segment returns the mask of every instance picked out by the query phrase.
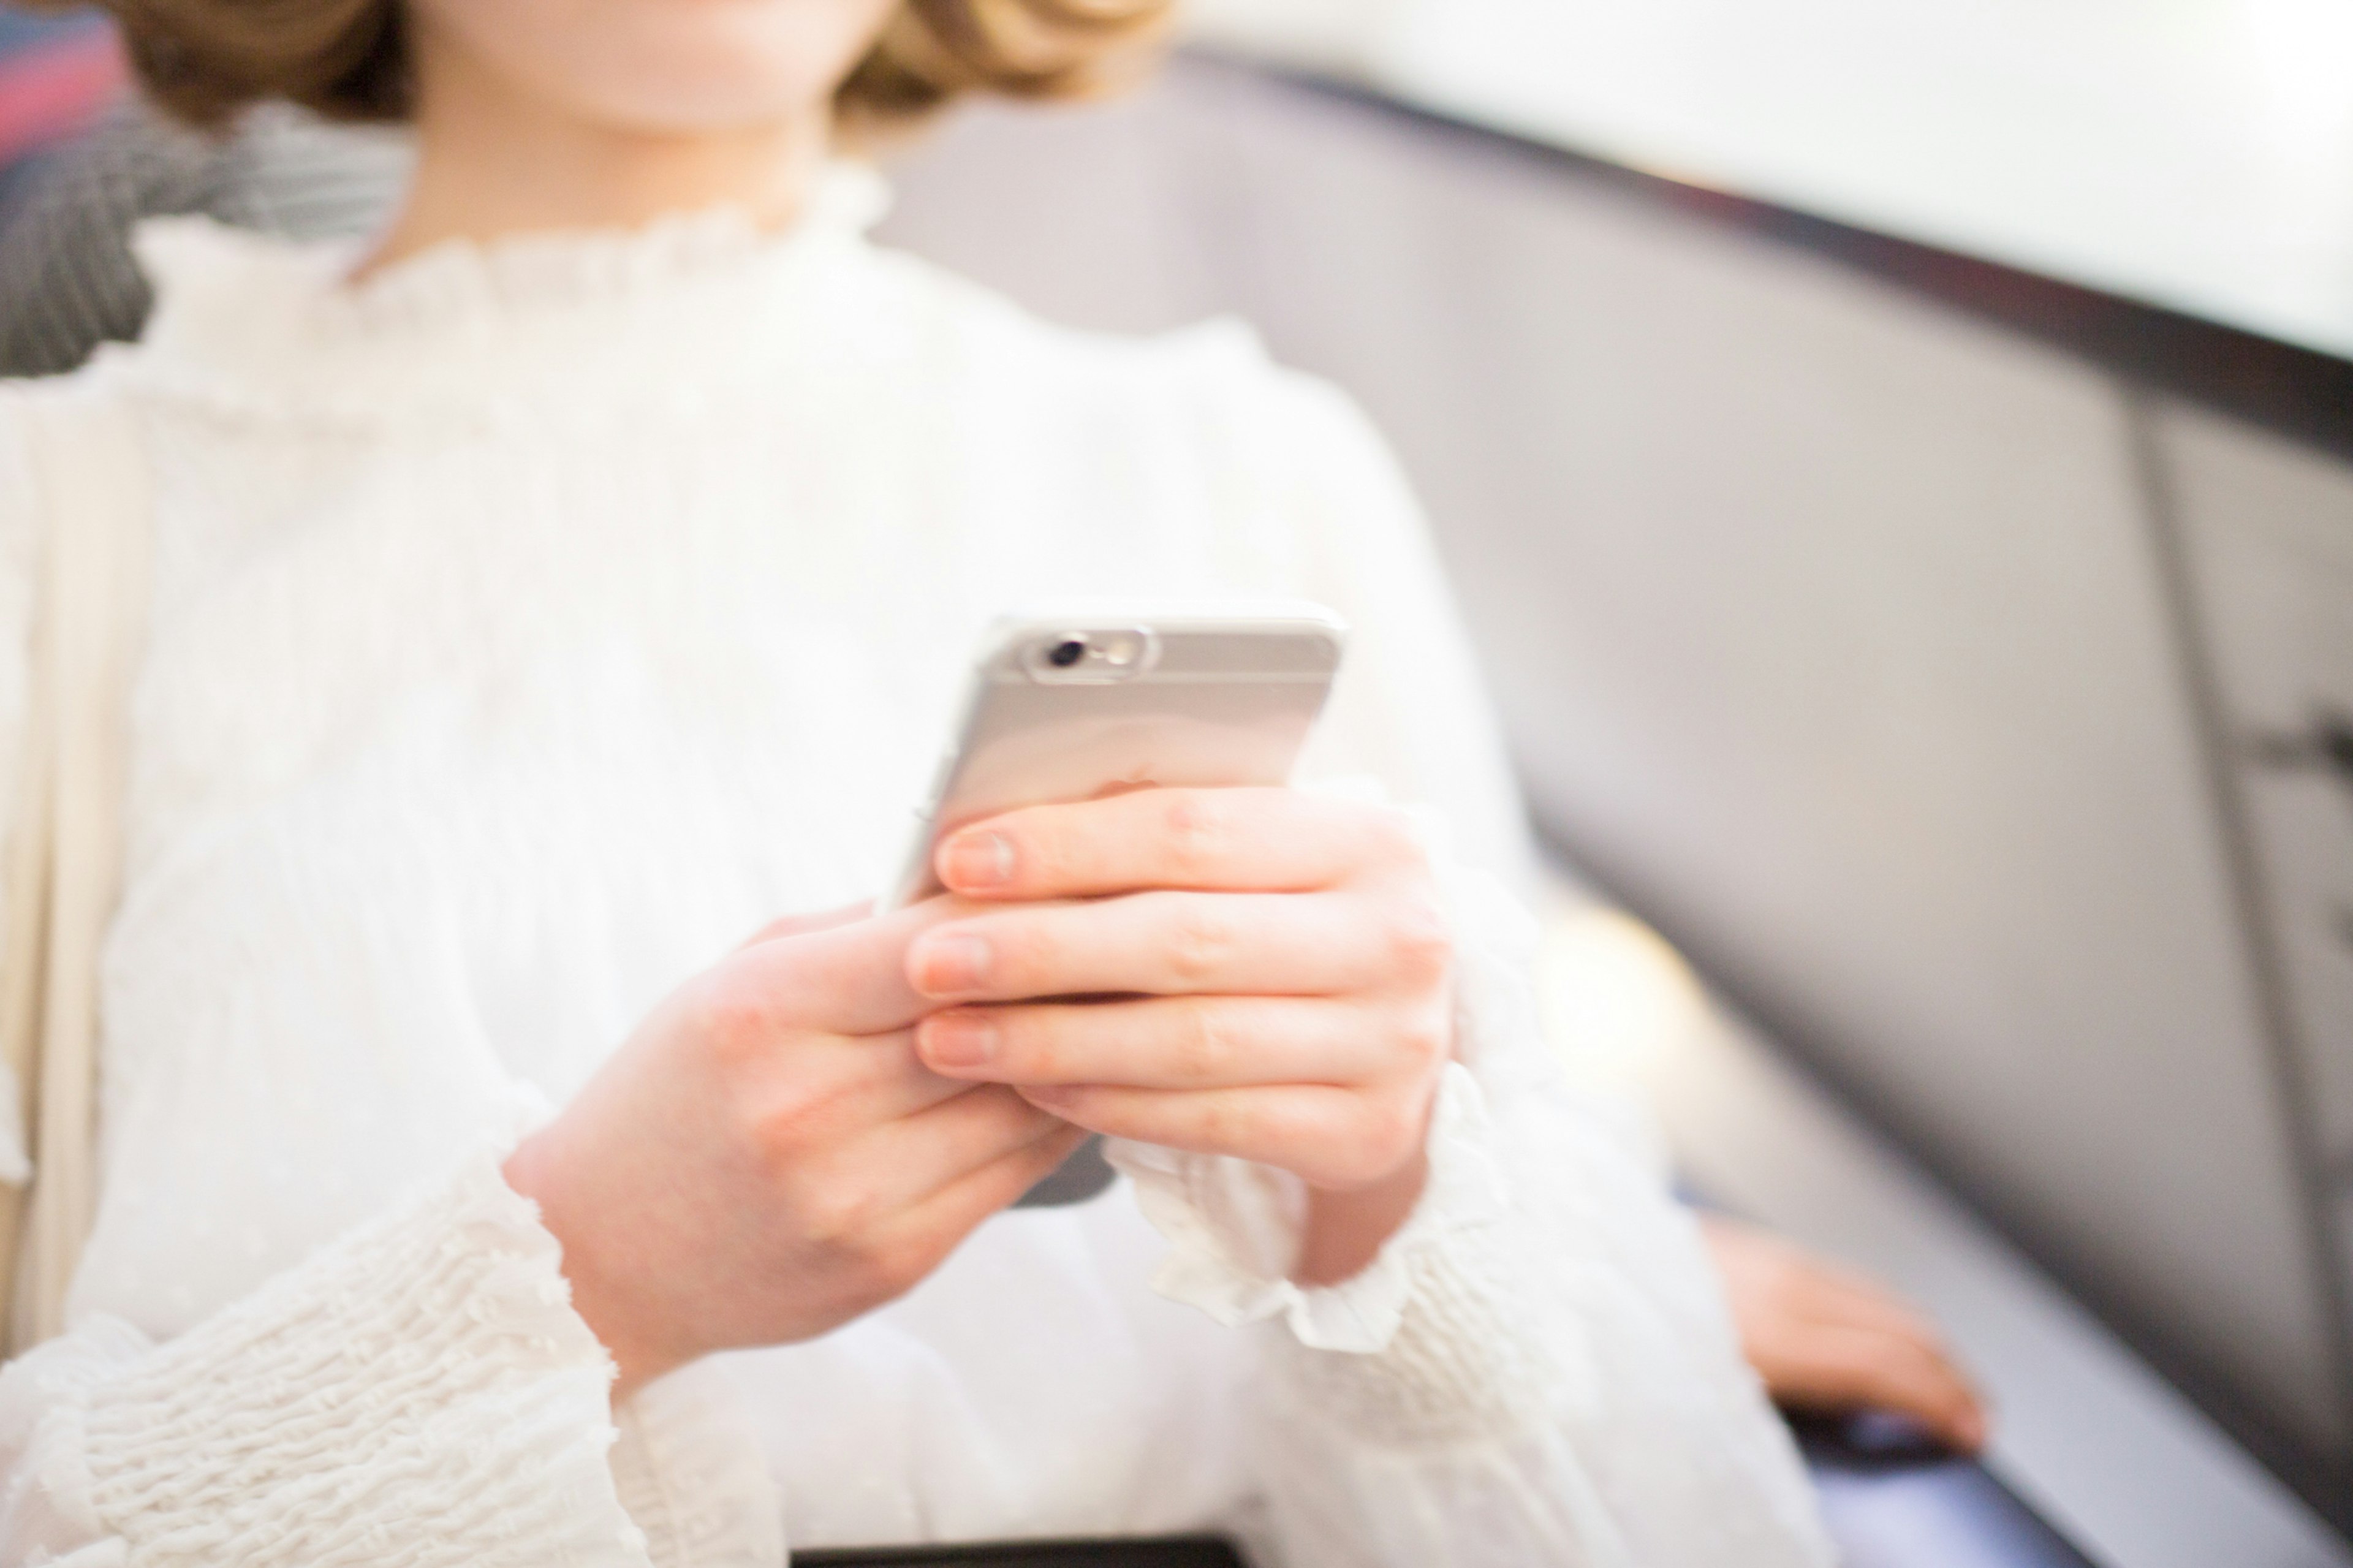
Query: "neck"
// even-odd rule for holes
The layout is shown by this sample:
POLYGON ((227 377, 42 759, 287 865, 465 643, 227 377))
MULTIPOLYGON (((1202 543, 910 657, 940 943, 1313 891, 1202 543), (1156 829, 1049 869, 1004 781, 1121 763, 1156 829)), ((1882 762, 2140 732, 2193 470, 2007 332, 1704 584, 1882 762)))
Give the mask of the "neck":
POLYGON ((452 50, 420 71, 416 173, 394 222, 359 270, 371 271, 446 240, 482 241, 521 233, 641 226, 667 214, 727 205, 741 206, 765 226, 782 226, 800 210, 825 157, 829 141, 829 108, 820 102, 793 120, 713 132, 655 132, 597 123, 480 78, 482 68, 452 50))

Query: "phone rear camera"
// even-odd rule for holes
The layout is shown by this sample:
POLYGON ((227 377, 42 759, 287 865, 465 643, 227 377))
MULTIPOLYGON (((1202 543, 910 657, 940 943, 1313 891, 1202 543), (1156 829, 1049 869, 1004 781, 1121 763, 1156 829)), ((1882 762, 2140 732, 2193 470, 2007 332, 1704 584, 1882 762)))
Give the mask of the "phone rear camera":
POLYGON ((1086 655, 1087 646, 1082 639, 1072 637, 1057 642, 1047 654, 1048 662, 1060 668, 1068 668, 1077 664, 1086 655))

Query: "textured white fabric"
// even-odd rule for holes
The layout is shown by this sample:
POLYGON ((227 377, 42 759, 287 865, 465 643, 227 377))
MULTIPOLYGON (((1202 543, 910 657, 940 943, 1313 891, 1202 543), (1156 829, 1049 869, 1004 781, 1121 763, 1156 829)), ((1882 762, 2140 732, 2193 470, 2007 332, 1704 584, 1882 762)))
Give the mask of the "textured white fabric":
POLYGON ((614 1433, 605 1407, 611 1364, 568 1302, 552 1239, 483 1156, 421 1201, 369 1225, 159 1347, 121 1320, 98 1314, 12 1364, 0 1410, 0 1440, 21 1456, 11 1470, 6 1561, 90 1535, 89 1559, 163 1564, 628 1564, 644 1562, 645 1536, 620 1507, 605 1454, 614 1433))
MULTIPOLYGON (((1521 982, 1525 921, 1471 869, 1456 874, 1464 1050, 1443 1091, 1429 1195, 1371 1270, 1327 1292, 1283 1283, 1298 1206, 1269 1173, 1124 1150, 1136 1179, 1079 1208, 999 1215, 912 1295, 810 1344, 713 1358, 607 1411, 605 1360, 566 1303, 554 1244, 490 1173, 521 1092, 560 1104, 657 997, 773 915, 871 895, 887 873, 980 627, 1008 605, 1068 595, 1305 595, 1335 605, 1356 630, 1311 773, 1368 776, 1451 821, 1461 866, 1522 876, 1530 863, 1497 738, 1410 500, 1376 437, 1330 390, 1277 370, 1231 325, 1132 343, 1060 332, 860 237, 877 190, 845 173, 797 230, 769 237, 723 213, 641 232, 441 249, 350 286, 346 254, 173 222, 142 238, 162 300, 147 342, 95 367, 145 418, 159 493, 153 637, 135 695, 126 893, 106 949, 102 1210, 72 1299, 73 1331, 0 1374, 0 1546, 75 1563, 776 1563, 793 1545, 1221 1528, 1289 1568, 1632 1563, 1761 1568, 1823 1561, 1800 1469, 1743 1367, 1689 1222, 1550 1071, 1521 982)), ((23 433, 0 422, 0 745, 21 721, 23 433)))

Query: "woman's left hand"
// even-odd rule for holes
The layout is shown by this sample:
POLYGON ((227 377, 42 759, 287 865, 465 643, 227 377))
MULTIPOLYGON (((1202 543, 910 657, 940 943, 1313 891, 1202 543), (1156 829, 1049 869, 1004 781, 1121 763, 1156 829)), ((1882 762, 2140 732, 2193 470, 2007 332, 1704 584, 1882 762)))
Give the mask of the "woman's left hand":
POLYGON ((1862 1409, 1884 1410, 1910 1419, 1957 1453, 1976 1454, 1988 1440, 1989 1418, 1985 1401, 1934 1325, 1915 1308, 1875 1281, 1811 1256, 1779 1237, 1718 1216, 1704 1216, 1702 1230, 1721 1275, 1743 1352, 1776 1402, 1793 1409, 1836 1415, 1862 1409))
POLYGON ((961 829, 940 845, 935 864, 950 892, 1003 906, 934 926, 909 948, 906 975, 918 992, 954 1005, 923 1021, 916 1039, 923 1060, 943 1077, 1009 1084, 1033 1104, 1096 1132, 1188 1151, 1244 1158, 1298 1173, 1311 1192, 1307 1229, 1293 1277, 1306 1284, 1331 1283, 1361 1270, 1411 1210, 1425 1180, 1423 1146, 1438 1079, 1452 1049, 1451 944, 1428 860, 1401 811, 1275 788, 1145 789, 1087 803, 1022 809, 961 829))

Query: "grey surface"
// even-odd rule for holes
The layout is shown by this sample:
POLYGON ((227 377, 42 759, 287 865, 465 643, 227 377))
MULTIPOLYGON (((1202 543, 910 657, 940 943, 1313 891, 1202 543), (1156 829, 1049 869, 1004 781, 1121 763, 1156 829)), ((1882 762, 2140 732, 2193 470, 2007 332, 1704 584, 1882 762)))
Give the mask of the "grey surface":
POLYGON ((2159 416, 2172 485, 2192 552, 2239 771, 2242 776, 2293 1004, 2299 1048, 2307 1067, 2323 1156, 2340 1174, 2353 1169, 2353 776, 2320 752, 2320 730, 2353 721, 2353 470, 2256 432, 2189 409, 2171 406, 2159 416))
MULTIPOLYGON (((2353 1549, 2041 1270, 1729 1010, 1701 1002, 1645 1011, 1681 1019, 1653 1040, 1644 1071, 1681 1167, 1703 1194, 1883 1278, 1928 1310, 1989 1395, 1996 1416, 1987 1468, 2102 1568, 2353 1568, 2353 1549)), ((1929 1568, 1939 1540, 1927 1540, 1905 1568, 1929 1568)))
POLYGON ((1150 99, 1083 116, 973 116, 905 169, 898 236, 1060 319, 1125 331, 1232 309, 1261 325, 1280 357, 1341 380, 1392 434, 1431 507, 1546 828, 1812 1061, 2321 1496, 2349 1451, 2340 1321, 2299 1084, 2284 1078, 2183 643, 2169 609, 2133 402, 2102 374, 1785 249, 1644 205, 1534 159, 1237 74, 1195 68, 1150 99))
POLYGON ((2302 1118, 2314 1203, 2337 1258, 2333 1308, 2340 1322, 2353 1322, 2353 469, 2296 447, 2190 408, 2167 405, 2153 412, 2163 487, 2198 594, 2191 613, 2211 666, 2224 784, 2244 820, 2249 899, 2262 913, 2255 926, 2284 1045, 2283 1075, 2302 1118))

